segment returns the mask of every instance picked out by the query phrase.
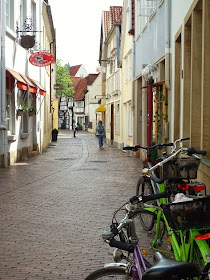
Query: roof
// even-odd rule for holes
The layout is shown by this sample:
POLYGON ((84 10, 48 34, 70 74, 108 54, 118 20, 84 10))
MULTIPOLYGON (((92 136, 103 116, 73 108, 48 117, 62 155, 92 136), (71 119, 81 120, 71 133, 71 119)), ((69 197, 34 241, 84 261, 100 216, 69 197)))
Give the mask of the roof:
POLYGON ((80 78, 79 82, 78 80, 77 83, 75 90, 75 94, 73 100, 76 101, 80 101, 84 100, 86 91, 87 91, 87 79, 85 78, 80 78))
POLYGON ((104 11, 104 23, 103 21, 104 29, 104 40, 106 39, 114 23, 119 23, 121 22, 122 14, 122 6, 110 6, 110 10, 108 11, 104 11))
POLYGON ((71 76, 72 84, 72 86, 75 90, 76 92, 77 88, 77 87, 79 83, 82 78, 80 77, 76 77, 72 76, 74 77, 71 76))
POLYGON ((76 75, 78 71, 81 66, 81 63, 80 65, 72 66, 70 68, 70 76, 75 76, 76 75))
POLYGON ((98 74, 90 74, 86 77, 87 81, 87 85, 90 86, 91 86, 98 76, 100 74, 96 73, 98 74))
POLYGON ((85 77, 71 77, 72 81, 72 86, 75 90, 75 94, 73 100, 75 101, 79 101, 84 100, 85 96, 85 94, 87 91, 87 86, 91 86, 98 76, 100 74, 89 74, 88 76, 84 78, 85 77))

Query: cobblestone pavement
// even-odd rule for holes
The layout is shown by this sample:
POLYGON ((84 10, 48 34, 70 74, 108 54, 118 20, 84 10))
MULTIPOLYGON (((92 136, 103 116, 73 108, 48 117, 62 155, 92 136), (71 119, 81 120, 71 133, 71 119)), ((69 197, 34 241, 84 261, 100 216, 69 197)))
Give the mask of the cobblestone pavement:
POLYGON ((103 242, 101 236, 102 230, 109 228, 113 212, 135 193, 135 188, 141 168, 140 160, 130 157, 122 151, 105 144, 104 149, 99 149, 96 136, 85 132, 79 132, 76 138, 72 137, 72 132, 67 130, 59 130, 58 141, 51 144, 47 152, 34 158, 16 164, 7 169, 0 169, 0 279, 4 280, 13 279, 45 279, 49 280, 54 279, 59 280, 63 279, 82 280, 92 271, 102 266, 106 262, 111 262, 113 249, 103 242))

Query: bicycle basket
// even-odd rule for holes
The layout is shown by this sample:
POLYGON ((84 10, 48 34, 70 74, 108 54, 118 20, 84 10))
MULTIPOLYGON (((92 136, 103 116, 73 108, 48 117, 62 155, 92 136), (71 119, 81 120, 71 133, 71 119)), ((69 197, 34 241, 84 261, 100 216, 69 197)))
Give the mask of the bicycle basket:
POLYGON ((163 178, 164 180, 168 180, 187 179, 196 179, 197 177, 197 171, 201 160, 190 157, 186 157, 184 158, 179 158, 173 159, 169 161, 163 165, 163 172, 162 170, 163 178))
POLYGON ((163 205, 163 211, 166 218, 170 227, 176 230, 195 229, 200 229, 208 227, 210 227, 210 196, 206 197, 195 199, 192 201, 187 201, 178 203, 174 203, 163 205))

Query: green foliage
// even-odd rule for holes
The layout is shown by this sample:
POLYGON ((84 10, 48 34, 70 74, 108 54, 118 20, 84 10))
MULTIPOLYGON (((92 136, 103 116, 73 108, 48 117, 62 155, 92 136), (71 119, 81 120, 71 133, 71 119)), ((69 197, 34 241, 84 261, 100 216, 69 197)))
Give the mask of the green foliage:
POLYGON ((72 85, 72 81, 70 77, 69 69, 68 69, 67 65, 63 66, 62 67, 61 61, 62 60, 58 59, 56 61, 56 84, 59 84, 63 86, 63 88, 59 90, 57 90, 57 95, 63 96, 68 98, 69 97, 73 97, 73 96, 75 92, 74 88, 70 85, 72 85))
POLYGON ((25 112, 27 112, 28 108, 28 106, 27 102, 24 102, 23 104, 19 106, 18 110, 25 112))

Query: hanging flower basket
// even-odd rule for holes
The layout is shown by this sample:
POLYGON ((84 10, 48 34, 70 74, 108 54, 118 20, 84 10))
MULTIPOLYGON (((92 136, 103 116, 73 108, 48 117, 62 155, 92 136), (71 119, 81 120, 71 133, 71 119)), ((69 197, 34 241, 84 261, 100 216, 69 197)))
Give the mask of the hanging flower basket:
POLYGON ((17 109, 17 114, 18 116, 22 116, 23 114, 23 110, 21 109, 17 109))
POLYGON ((34 116, 34 115, 36 112, 36 108, 32 107, 30 109, 29 107, 28 113, 29 111, 29 116, 34 116))

